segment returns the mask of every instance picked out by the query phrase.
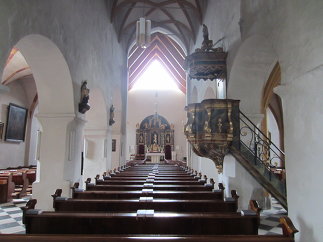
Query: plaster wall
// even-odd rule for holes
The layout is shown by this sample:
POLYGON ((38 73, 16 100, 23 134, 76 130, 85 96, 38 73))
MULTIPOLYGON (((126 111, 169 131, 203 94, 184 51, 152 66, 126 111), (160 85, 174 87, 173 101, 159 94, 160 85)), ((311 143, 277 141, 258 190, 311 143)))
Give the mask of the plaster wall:
MULTIPOLYGON (((318 198, 314 192, 322 182, 322 178, 317 172, 323 168, 319 153, 322 136, 319 125, 323 120, 318 103, 322 103, 322 82, 318 82, 318 76, 322 76, 321 69, 323 62, 322 50, 323 42, 323 20, 322 15, 323 5, 322 1, 314 0, 304 2, 299 0, 293 1, 258 1, 246 0, 232 5, 237 7, 236 16, 242 15, 234 24, 236 28, 227 28, 231 36, 236 36, 234 44, 226 44, 229 53, 228 60, 228 98, 241 99, 241 109, 258 124, 261 120, 260 105, 262 88, 270 73, 276 61, 280 63, 282 71, 282 87, 277 87, 276 92, 283 98, 285 135, 288 202, 290 217, 300 231, 296 236, 296 241, 322 241, 322 235, 323 231, 319 216, 315 216, 315 211, 322 210, 322 206, 315 202, 318 198), (304 197, 312 198, 304 202, 304 197), (239 36, 241 36, 242 43, 240 43, 239 36), (306 177, 304 180, 299 177, 306 177)), ((219 39, 212 33, 221 33, 216 25, 208 24, 209 18, 217 15, 207 12, 204 22, 209 26, 210 39, 219 39)), ((230 190, 234 183, 239 184, 248 183, 255 184, 252 180, 241 174, 238 183, 231 179, 223 178, 229 182, 230 190)), ((208 9, 214 12, 213 5, 224 4, 224 1, 210 1, 208 9)), ((214 22, 222 23, 215 16, 214 22)), ((225 8, 219 8, 226 14, 225 8)), ((243 186, 242 190, 248 189, 243 186)), ((238 176, 234 179, 238 181, 238 176)))
MULTIPOLYGON (((74 0, 68 1, 59 0, 55 1, 45 0, 17 1, 0 1, 0 45, 1 49, 0 56, 1 71, 4 66, 10 51, 16 45, 20 49, 33 70, 36 83, 39 97, 39 118, 44 129, 41 148, 42 169, 54 171, 56 180, 52 182, 45 179, 46 175, 40 175, 40 183, 34 186, 38 195, 42 194, 45 198, 38 202, 40 208, 50 209, 50 195, 47 199, 47 190, 51 190, 51 186, 63 188, 63 195, 69 195, 69 184, 63 180, 76 181, 80 180, 81 153, 83 149, 83 132, 85 116, 77 113, 80 97, 80 87, 83 80, 88 80, 88 88, 92 89, 96 87, 102 90, 106 103, 106 107, 111 107, 112 86, 118 86, 121 90, 126 90, 126 86, 120 84, 123 80, 126 60, 125 49, 118 43, 114 29, 109 20, 109 12, 105 1, 74 0), (58 58, 49 59, 50 50, 46 51, 48 47, 56 46, 59 50, 53 56, 58 58), (43 66, 42 70, 35 70, 34 66, 43 66), (62 65, 61 59, 65 60, 67 65, 62 65), (54 182, 62 178, 60 185, 54 182), (62 75, 71 77, 62 79, 62 75), (50 149, 55 144, 56 150, 50 149), (63 97, 70 99, 67 103, 63 97), (47 79, 54 81, 41 82, 47 79), (51 41, 42 41, 43 38, 51 41), (69 142, 73 136, 73 142, 69 142), (73 119, 76 112, 77 117, 73 119), (52 74, 56 69, 56 74, 52 74)), ((106 137, 111 140, 111 130, 108 129, 106 137)), ((111 142, 109 143, 108 157, 111 157, 111 142)), ((126 100, 126 96, 122 96, 122 100, 126 100)))
POLYGON ((119 167, 121 164, 120 160, 121 148, 121 135, 113 134, 112 135, 112 139, 115 139, 116 141, 116 150, 114 151, 112 151, 111 166, 112 169, 119 167))
MULTIPOLYGON (((239 210, 248 209, 250 199, 255 199, 260 202, 262 202, 264 196, 259 196, 259 191, 263 190, 259 184, 240 164, 232 155, 229 154, 225 156, 223 168, 223 174, 219 175, 219 180, 224 184, 225 188, 225 197, 231 197, 231 190, 236 190, 239 196, 239 201, 238 206, 239 210)), ((262 205, 262 203, 259 204, 262 205)))
POLYGON ((37 142, 39 142, 37 139, 37 132, 41 130, 41 127, 39 122, 36 116, 38 112, 38 108, 36 108, 32 117, 31 122, 30 140, 29 143, 29 154, 28 165, 37 165, 37 142))
POLYGON ((267 113, 267 126, 268 130, 271 134, 271 139, 273 143, 279 145, 280 143, 279 129, 275 118, 273 114, 269 108, 268 107, 266 111, 267 113))
MULTIPOLYGON (((23 166, 25 161, 25 154, 26 142, 21 142, 17 143, 4 141, 5 137, 5 130, 7 123, 7 119, 8 107, 9 103, 13 103, 23 107, 29 108, 25 106, 27 99, 25 91, 21 84, 17 82, 13 82, 8 85, 9 89, 10 88, 9 92, 2 93, 0 96, 0 106, 1 110, 0 115, 0 121, 4 123, 4 127, 2 140, 0 136, 0 168, 14 167, 19 166, 23 166)), ((30 123, 30 118, 26 121, 30 123)))
POLYGON ((131 148, 135 146, 136 142, 136 124, 139 123, 140 124, 143 119, 150 115, 153 115, 156 111, 156 107, 155 103, 158 103, 158 114, 162 115, 170 124, 174 124, 174 147, 178 146, 179 150, 175 150, 177 154, 177 159, 180 160, 186 155, 186 139, 183 132, 184 122, 186 118, 186 114, 184 110, 185 104, 185 95, 179 91, 163 90, 158 91, 158 98, 155 97, 156 91, 150 90, 133 90, 128 92, 128 101, 127 144, 126 149, 127 155, 127 159, 131 158, 130 157, 130 152, 133 152, 131 148))
POLYGON ((101 176, 103 172, 107 170, 106 163, 105 150, 104 152, 105 146, 105 137, 106 136, 97 134, 95 136, 92 132, 92 134, 88 134, 86 135, 85 146, 86 146, 85 151, 84 163, 83 176, 83 180, 84 182, 87 178, 91 178, 93 182, 96 175, 98 174, 101 176))
MULTIPOLYGON (((0 54, 0 65, 3 66, 12 47, 23 37, 27 35, 36 33, 45 36, 54 42, 63 54, 68 66, 73 81, 75 101, 75 108, 77 111, 77 106, 80 96, 80 88, 82 80, 88 80, 88 88, 99 87, 106 97, 112 96, 113 92, 110 87, 113 83, 118 83, 117 87, 121 88, 120 82, 126 57, 125 52, 117 41, 115 32, 109 20, 109 12, 107 11, 105 1, 90 1, 86 0, 78 1, 48 1, 31 0, 27 2, 21 1, 3 1, 0 3, 1 7, 1 25, 0 44, 2 51, 0 54)), ((107 107, 112 101, 107 97, 107 107)), ((51 92, 55 90, 47 90, 51 92)))
MULTIPOLYGON (((256 36, 261 36, 266 40, 254 44, 255 48, 248 50, 253 51, 258 48, 254 62, 261 62, 261 48, 266 53, 273 53, 274 61, 279 61, 282 73, 282 85, 276 88, 275 92, 282 98, 284 115, 286 168, 287 186, 288 214, 300 233, 296 234, 296 241, 323 241, 323 226, 317 213, 323 209, 323 205, 317 202, 323 197, 315 192, 323 181, 320 173, 322 166, 320 150, 322 145, 322 132, 321 125, 323 118, 320 105, 323 101, 321 93, 323 88, 321 79, 323 59, 322 53, 323 39, 323 2, 318 0, 303 1, 299 0, 277 1, 241 1, 241 20, 242 40, 245 42, 256 36)), ((248 96, 249 104, 244 105, 246 111, 251 103, 251 110, 257 112, 256 105, 260 108, 259 97, 262 91, 259 85, 254 85, 250 82, 245 82, 243 77, 229 80, 230 86, 228 92, 235 98, 234 90, 242 90, 241 99, 248 96), (241 80, 249 91, 243 88, 241 80)), ((248 76, 252 78, 254 72, 259 77, 259 81, 263 83, 262 77, 266 77, 272 69, 272 64, 268 62, 262 68, 246 61, 237 59, 236 67, 243 66, 251 66, 240 73, 239 77, 248 76), (262 69, 263 74, 258 72, 262 69)), ((231 70, 231 78, 236 70, 231 70)), ((241 44, 241 51, 243 51, 244 44, 241 44)))

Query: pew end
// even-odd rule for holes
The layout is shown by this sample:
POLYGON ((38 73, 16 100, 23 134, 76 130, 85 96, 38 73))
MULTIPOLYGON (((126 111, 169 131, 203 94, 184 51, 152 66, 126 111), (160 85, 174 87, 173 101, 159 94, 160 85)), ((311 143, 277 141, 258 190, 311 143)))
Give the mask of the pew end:
POLYGON ((224 183, 218 183, 218 188, 223 191, 225 190, 225 188, 223 184, 224 183))
POLYGON ((21 207, 22 213, 23 211, 22 220, 23 224, 27 223, 26 222, 26 212, 31 209, 35 209, 35 205, 37 204, 37 199, 30 199, 26 204, 24 207, 21 207))
POLYGON ((79 182, 75 182, 73 186, 72 185, 71 189, 74 190, 79 188, 79 182))
POLYGON ((61 197, 62 191, 62 189, 56 189, 55 193, 52 195, 51 195, 53 199, 53 207, 55 210, 55 200, 57 197, 61 197))
POLYGON ((211 184, 213 189, 214 189, 215 183, 214 179, 212 178, 210 178, 210 184, 211 184))
POLYGON ((280 218, 280 223, 282 227, 282 229, 283 235, 289 237, 294 238, 295 233, 299 232, 295 227, 292 222, 290 218, 288 216, 284 216, 280 218))
POLYGON ((260 213, 262 210, 259 206, 258 202, 255 200, 250 200, 249 203, 250 210, 251 210, 257 213, 257 215, 261 216, 260 215, 260 213))
POLYGON ((231 190, 231 195, 233 199, 237 201, 239 198, 239 197, 236 190, 231 190))
POLYGON ((75 193, 76 191, 80 190, 79 187, 79 182, 75 182, 73 186, 71 187, 72 191, 72 196, 74 199, 75 193))

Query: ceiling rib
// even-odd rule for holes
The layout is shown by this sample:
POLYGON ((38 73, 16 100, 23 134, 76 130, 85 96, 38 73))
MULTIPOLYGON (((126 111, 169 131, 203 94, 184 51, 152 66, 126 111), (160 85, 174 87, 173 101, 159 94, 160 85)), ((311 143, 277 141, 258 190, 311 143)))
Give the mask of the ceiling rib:
POLYGON ((187 53, 191 44, 196 42, 196 34, 203 17, 202 5, 204 10, 207 2, 208 1, 194 0, 161 0, 157 1, 153 0, 113 0, 112 4, 110 4, 110 20, 114 24, 119 42, 123 41, 129 47, 131 43, 135 38, 136 21, 141 17, 149 18, 154 24, 152 26, 152 31, 156 28, 163 28, 171 34, 175 34, 185 47, 187 53))

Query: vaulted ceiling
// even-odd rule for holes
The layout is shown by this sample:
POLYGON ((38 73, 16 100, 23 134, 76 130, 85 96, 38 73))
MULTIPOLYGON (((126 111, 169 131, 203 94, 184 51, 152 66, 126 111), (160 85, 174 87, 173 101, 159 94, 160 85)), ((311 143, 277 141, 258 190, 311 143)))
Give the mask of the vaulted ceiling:
POLYGON ((115 0, 111 1, 108 1, 109 8, 111 12, 111 21, 114 25, 118 36, 118 40, 124 42, 129 47, 135 39, 136 26, 136 22, 141 16, 152 21, 152 32, 157 31, 172 35, 176 39, 178 39, 186 50, 187 51, 192 44, 195 44, 197 32, 203 20, 203 14, 207 4, 207 0, 115 0))
POLYGON ((19 79, 32 75, 32 72, 24 57, 21 53, 17 48, 13 48, 10 53, 4 68, 1 83, 5 85, 6 85, 15 80, 19 79))

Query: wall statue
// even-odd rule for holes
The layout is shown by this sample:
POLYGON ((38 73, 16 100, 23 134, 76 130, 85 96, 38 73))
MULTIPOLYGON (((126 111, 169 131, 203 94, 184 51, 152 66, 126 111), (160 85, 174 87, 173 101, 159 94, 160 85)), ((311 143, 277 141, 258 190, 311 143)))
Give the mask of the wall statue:
POLYGON ((79 112, 83 114, 84 114, 90 109, 90 105, 88 103, 89 98, 89 94, 90 90, 87 87, 87 81, 83 81, 81 87, 81 96, 79 106, 79 112))

